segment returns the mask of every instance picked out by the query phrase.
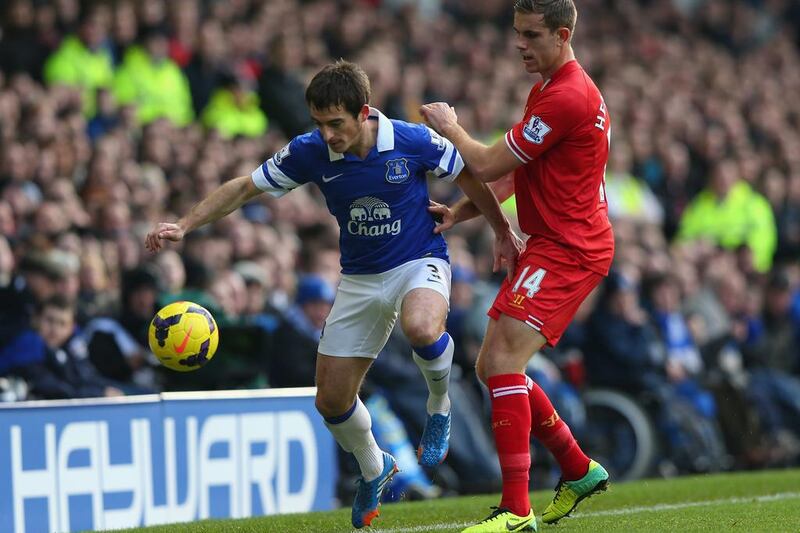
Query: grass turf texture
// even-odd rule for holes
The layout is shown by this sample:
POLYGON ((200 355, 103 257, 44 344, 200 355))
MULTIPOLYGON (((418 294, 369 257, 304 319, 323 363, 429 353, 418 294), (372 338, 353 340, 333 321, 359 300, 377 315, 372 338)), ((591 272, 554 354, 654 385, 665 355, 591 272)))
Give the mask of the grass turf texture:
MULTIPOLYGON (((583 501, 571 517, 564 518, 556 525, 539 524, 539 531, 545 533, 599 532, 708 531, 777 532, 800 532, 800 470, 795 469, 686 477, 664 480, 647 480, 627 483, 611 484, 609 491, 583 501)), ((374 527, 357 530, 372 533, 437 533, 454 532, 489 515, 489 506, 498 504, 498 496, 470 496, 422 502, 407 502, 383 505, 380 517, 373 522, 374 527)), ((192 523, 129 529, 125 533, 203 533, 264 532, 287 533, 300 532, 319 533, 350 532, 350 509, 341 509, 333 512, 298 514, 231 520, 207 520, 192 523)), ((532 492, 532 502, 538 518, 554 493, 549 490, 532 492)))

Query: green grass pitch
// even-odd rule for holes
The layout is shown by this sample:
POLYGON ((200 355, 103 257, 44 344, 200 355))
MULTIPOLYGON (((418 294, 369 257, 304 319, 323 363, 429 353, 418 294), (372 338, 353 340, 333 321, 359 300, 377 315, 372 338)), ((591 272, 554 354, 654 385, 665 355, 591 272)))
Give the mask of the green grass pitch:
MULTIPOLYGON (((612 485, 608 491, 584 501, 572 516, 564 519, 554 526, 539 524, 539 531, 545 533, 609 532, 700 531, 733 532, 800 532, 800 470, 795 469, 686 477, 664 480, 646 480, 612 485)), ((373 522, 373 527, 360 530, 371 533, 437 533, 456 532, 489 514, 489 506, 498 504, 498 497, 493 495, 448 498, 424 502, 407 502, 383 505, 381 516, 373 522)), ((232 533, 263 532, 288 533, 301 532, 318 533, 351 532, 349 508, 336 511, 230 520, 212 520, 125 530, 126 533, 232 533)), ((552 496, 552 491, 538 491, 531 494, 534 509, 538 517, 552 496)))

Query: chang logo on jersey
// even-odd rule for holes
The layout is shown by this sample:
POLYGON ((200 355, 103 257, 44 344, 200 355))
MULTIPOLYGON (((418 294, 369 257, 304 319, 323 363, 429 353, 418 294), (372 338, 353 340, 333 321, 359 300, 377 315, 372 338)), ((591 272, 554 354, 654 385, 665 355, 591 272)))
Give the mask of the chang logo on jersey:
POLYGON ((352 202, 349 208, 349 212, 350 220, 347 224, 347 230, 351 235, 368 236, 398 235, 401 230, 401 219, 390 221, 392 214, 388 204, 377 198, 373 197, 363 197, 352 202))
POLYGON ((387 168, 386 181, 393 184, 400 184, 409 180, 410 176, 410 172, 407 165, 407 161, 404 157, 400 159, 394 159, 386 162, 387 168))
POLYGON ((539 116, 532 116, 523 128, 523 136, 529 141, 535 144, 542 144, 545 136, 552 130, 539 116))

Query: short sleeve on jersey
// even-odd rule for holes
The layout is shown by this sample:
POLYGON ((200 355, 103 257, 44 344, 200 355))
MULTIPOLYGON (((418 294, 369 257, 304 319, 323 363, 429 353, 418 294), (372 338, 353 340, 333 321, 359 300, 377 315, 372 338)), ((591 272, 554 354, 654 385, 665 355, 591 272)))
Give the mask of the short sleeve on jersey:
POLYGON ((452 181, 460 174, 464 167, 464 162, 460 154, 451 141, 441 136, 432 129, 426 126, 422 136, 422 140, 425 144, 421 151, 423 165, 439 179, 447 181, 452 181))
POLYGON ((303 156, 298 152, 303 152, 304 144, 299 139, 295 138, 250 174, 254 184, 261 190, 275 197, 280 197, 306 182, 302 166, 303 156))
POLYGON ((547 95, 543 95, 534 105, 526 119, 518 123, 504 135, 506 144, 513 154, 523 163, 527 163, 539 156, 574 129, 586 115, 585 105, 580 104, 565 91, 560 91, 547 95))

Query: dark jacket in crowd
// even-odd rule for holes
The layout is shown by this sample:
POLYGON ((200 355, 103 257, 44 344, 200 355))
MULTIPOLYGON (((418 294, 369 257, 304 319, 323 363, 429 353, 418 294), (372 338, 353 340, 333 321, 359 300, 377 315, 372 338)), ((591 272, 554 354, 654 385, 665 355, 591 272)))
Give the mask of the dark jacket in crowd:
POLYGON ((279 326, 274 330, 273 349, 268 362, 268 377, 271 387, 305 387, 314 385, 316 357, 320 334, 318 330, 314 329, 299 307, 295 306, 289 309, 282 318, 279 326))
POLYGON ((0 288, 0 352, 18 335, 29 327, 35 304, 35 297, 27 287, 22 277, 17 277, 8 286, 0 288))
POLYGON ((24 349, 30 356, 30 362, 25 366, 16 368, 13 372, 28 381, 31 394, 42 399, 59 399, 103 397, 107 387, 119 387, 118 383, 102 377, 89 360, 87 348, 82 338, 77 332, 62 346, 56 349, 48 348, 36 332, 29 330, 20 337, 26 340, 24 349))
POLYGON ((259 96, 262 109, 272 124, 276 124, 287 138, 291 138, 309 131, 313 125, 305 100, 305 88, 300 80, 285 71, 272 67, 267 67, 263 72, 259 80, 259 96))
POLYGON ((605 306, 601 305, 592 316, 588 325, 588 341, 584 347, 585 360, 588 380, 593 384, 624 388, 640 389, 655 381, 663 381, 663 350, 659 355, 658 346, 658 337, 652 326, 647 323, 641 325, 631 323, 613 313, 605 306))

